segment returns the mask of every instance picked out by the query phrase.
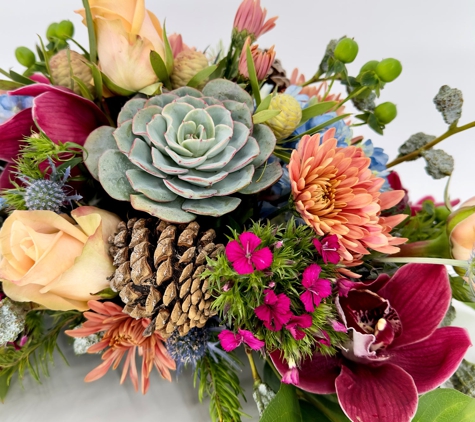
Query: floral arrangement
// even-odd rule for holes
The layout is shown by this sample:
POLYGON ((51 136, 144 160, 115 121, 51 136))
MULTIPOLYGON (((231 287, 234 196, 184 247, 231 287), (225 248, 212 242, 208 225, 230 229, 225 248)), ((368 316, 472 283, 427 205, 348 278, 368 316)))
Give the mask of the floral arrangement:
POLYGON ((380 134, 398 115, 394 103, 379 101, 386 84, 395 83, 403 68, 398 59, 369 60, 355 76, 347 66, 358 56, 358 43, 349 37, 331 40, 314 75, 308 79, 296 69, 289 75, 276 57, 278 49, 261 49, 256 41, 277 25, 257 0, 244 0, 237 10, 229 46, 201 51, 184 43, 181 34, 167 34, 165 25, 139 0, 84 0, 80 13, 89 35, 88 49, 76 42, 71 21, 50 24, 35 53, 26 47, 16 49, 16 58, 25 69, 22 74, 0 69, 0 188, 0 399, 5 400, 10 385, 28 372, 39 381, 58 347, 57 338, 64 330, 76 354, 95 353, 98 363, 84 377, 89 383, 122 366, 121 384, 129 378, 136 390, 146 394, 154 368, 169 383, 186 367, 192 367, 199 400, 208 399, 211 421, 240 421, 245 415, 240 404, 245 392, 240 384, 241 358, 248 359, 254 382, 253 395, 261 421, 331 421, 388 422, 448 420, 468 420, 474 407, 473 364, 462 359, 472 343, 465 329, 451 326, 454 317, 453 298, 475 308, 475 272, 474 255, 475 199, 450 202, 448 184, 441 204, 429 196, 414 202, 393 169, 398 163, 423 158, 430 178, 450 180, 454 158, 434 146, 450 136, 475 126, 475 122, 459 125, 463 100, 460 90, 443 85, 433 100, 449 128, 438 137, 416 132, 400 148, 392 162, 382 148, 354 133, 364 124, 380 134))

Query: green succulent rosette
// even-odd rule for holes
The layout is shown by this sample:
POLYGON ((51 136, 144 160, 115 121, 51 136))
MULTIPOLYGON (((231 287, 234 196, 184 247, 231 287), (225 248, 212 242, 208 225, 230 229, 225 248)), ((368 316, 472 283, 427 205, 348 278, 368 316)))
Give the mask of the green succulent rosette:
POLYGON ((217 79, 208 83, 201 92, 193 88, 185 87, 147 99, 135 98, 126 103, 119 114, 117 129, 103 125, 90 134, 85 144, 85 163, 89 171, 101 184, 107 193, 114 199, 131 202, 132 207, 171 222, 182 223, 193 221, 198 214, 217 217, 236 210, 242 199, 231 196, 236 193, 253 194, 272 186, 282 176, 282 169, 278 161, 267 165, 267 160, 274 150, 276 142, 275 136, 266 125, 252 123, 253 102, 249 94, 233 82, 217 79))

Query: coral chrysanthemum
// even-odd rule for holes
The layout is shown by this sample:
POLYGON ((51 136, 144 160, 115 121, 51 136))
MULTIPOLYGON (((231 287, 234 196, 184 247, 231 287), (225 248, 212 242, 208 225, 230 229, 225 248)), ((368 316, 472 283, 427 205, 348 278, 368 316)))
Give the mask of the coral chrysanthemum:
POLYGON ((407 215, 380 216, 381 211, 390 208, 398 203, 404 195, 404 191, 379 192, 385 180, 377 177, 369 170, 370 158, 366 157, 362 149, 355 146, 337 147, 337 140, 333 137, 335 130, 330 128, 324 135, 321 143, 320 134, 303 136, 297 149, 293 151, 289 165, 289 173, 295 206, 302 217, 315 231, 318 235, 337 234, 340 243, 339 254, 346 263, 357 261, 362 255, 369 254, 368 248, 384 253, 392 254, 400 250, 395 246, 404 243, 407 239, 391 236, 390 230, 405 219, 407 215))
POLYGON ((129 373, 132 382, 136 391, 138 391, 138 373, 136 365, 136 354, 142 356, 141 379, 141 390, 144 395, 150 386, 149 377, 154 365, 163 378, 171 381, 170 369, 175 370, 175 363, 169 356, 161 336, 156 332, 147 337, 142 336, 145 329, 151 322, 145 318, 137 320, 122 312, 122 308, 111 302, 88 301, 89 308, 96 312, 85 312, 86 321, 81 328, 73 330, 67 330, 66 334, 72 337, 86 337, 95 333, 104 332, 102 340, 88 348, 87 353, 96 353, 107 349, 102 355, 103 363, 89 373, 85 378, 85 382, 92 382, 104 376, 111 366, 116 369, 125 355, 126 357, 120 382, 122 384, 129 373))

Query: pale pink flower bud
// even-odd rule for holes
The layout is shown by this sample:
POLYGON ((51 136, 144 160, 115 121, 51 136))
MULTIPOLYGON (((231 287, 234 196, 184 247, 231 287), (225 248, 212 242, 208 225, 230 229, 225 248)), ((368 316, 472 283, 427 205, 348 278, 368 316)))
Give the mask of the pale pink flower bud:
POLYGON ((275 22, 278 17, 273 17, 265 21, 267 10, 260 7, 260 0, 244 0, 239 7, 236 14, 233 27, 239 33, 246 31, 254 41, 263 34, 269 31, 275 27, 275 22))

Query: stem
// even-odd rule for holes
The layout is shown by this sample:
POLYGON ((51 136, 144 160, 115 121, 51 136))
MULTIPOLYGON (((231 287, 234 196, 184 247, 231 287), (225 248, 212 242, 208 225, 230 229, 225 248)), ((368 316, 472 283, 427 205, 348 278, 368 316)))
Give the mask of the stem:
POLYGON ((375 260, 380 262, 393 263, 424 263, 445 265, 466 268, 470 267, 469 266, 468 262, 463 260, 448 259, 440 258, 433 258, 411 257, 391 257, 393 258, 387 257, 389 258, 380 258, 375 260))
POLYGON ((322 101, 324 101, 327 97, 328 96, 335 81, 335 77, 333 77, 329 86, 327 90, 322 98, 322 101))
POLYGON ((302 84, 301 86, 304 87, 316 82, 317 82, 322 74, 321 70, 319 68, 318 71, 314 74, 312 78, 311 78, 307 81, 302 84))
POLYGON ((246 346, 245 351, 249 361, 254 382, 255 383, 262 383, 261 377, 260 377, 255 364, 252 354, 252 350, 246 346))
POLYGON ((475 121, 459 127, 450 127, 445 133, 422 147, 415 151, 404 156, 399 157, 395 159, 386 165, 386 168, 390 168, 402 162, 411 160, 417 158, 423 151, 431 148, 440 142, 444 140, 452 135, 474 127, 475 127, 475 121))

